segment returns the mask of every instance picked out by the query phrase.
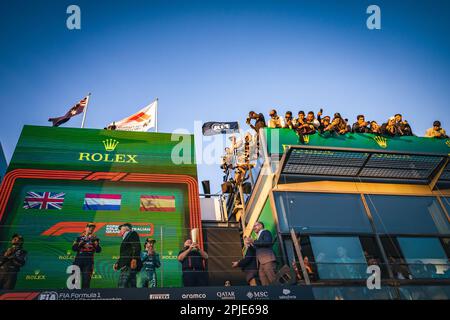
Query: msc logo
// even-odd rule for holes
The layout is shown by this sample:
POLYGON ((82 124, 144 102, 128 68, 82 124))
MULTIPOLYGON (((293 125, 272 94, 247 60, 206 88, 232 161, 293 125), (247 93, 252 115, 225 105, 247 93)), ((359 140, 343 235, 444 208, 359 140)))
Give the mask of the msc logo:
POLYGON ((120 143, 116 140, 112 139, 107 139, 103 141, 102 141, 104 145, 106 151, 111 152, 109 151, 114 151, 117 146, 120 143))
POLYGON ((376 136, 373 138, 378 145, 382 148, 387 148, 387 139, 384 137, 380 136, 376 136))
MULTIPOLYGON (((96 162, 119 163, 138 163, 137 159, 137 155, 121 154, 96 153, 80 152, 78 161, 96 162)), ((115 150, 119 143, 117 140, 111 139, 107 139, 102 141, 106 152, 111 152, 115 150)))
POLYGON ((248 292, 246 296, 250 299, 268 299, 269 297, 268 291, 255 291, 253 292, 248 292))

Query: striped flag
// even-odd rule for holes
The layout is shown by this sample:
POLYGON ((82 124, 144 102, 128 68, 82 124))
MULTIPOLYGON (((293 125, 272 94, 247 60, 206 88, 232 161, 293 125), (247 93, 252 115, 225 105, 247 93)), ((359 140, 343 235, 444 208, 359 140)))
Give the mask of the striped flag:
POLYGON ((121 194, 86 194, 83 205, 83 210, 120 210, 121 204, 121 194))
POLYGON ((175 205, 175 196, 170 196, 148 195, 142 195, 140 199, 140 211, 166 212, 173 212, 176 210, 175 205))
POLYGON ((54 192, 37 192, 31 191, 26 193, 26 196, 24 200, 23 209, 37 209, 44 210, 48 209, 53 210, 61 210, 64 200, 65 193, 61 192, 60 193, 54 192))

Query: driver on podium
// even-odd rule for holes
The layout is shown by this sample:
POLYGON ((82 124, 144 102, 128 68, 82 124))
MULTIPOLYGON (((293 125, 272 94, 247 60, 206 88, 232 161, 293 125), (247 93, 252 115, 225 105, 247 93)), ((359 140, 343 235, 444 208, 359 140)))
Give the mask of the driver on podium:
POLYGON ((79 266, 82 278, 81 281, 83 289, 90 288, 90 283, 91 279, 94 269, 94 254, 101 252, 100 241, 94 233, 96 225, 92 223, 88 223, 85 228, 85 231, 81 235, 77 237, 72 246, 72 250, 77 252, 73 265, 79 266))

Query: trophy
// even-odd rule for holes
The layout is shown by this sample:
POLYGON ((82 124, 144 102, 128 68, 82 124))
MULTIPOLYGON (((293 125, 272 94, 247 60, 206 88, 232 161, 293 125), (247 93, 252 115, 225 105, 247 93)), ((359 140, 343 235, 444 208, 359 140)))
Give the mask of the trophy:
POLYGON ((197 228, 195 228, 191 230, 191 237, 193 244, 197 244, 198 243, 199 229, 197 228))

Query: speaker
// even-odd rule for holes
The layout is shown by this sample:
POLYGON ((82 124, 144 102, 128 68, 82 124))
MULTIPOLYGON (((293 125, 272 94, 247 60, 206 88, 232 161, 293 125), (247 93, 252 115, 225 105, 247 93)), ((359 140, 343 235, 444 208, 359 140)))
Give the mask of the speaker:
POLYGON ((203 191, 205 195, 205 198, 210 198, 211 190, 210 186, 210 182, 209 180, 205 180, 200 183, 202 183, 203 191))

